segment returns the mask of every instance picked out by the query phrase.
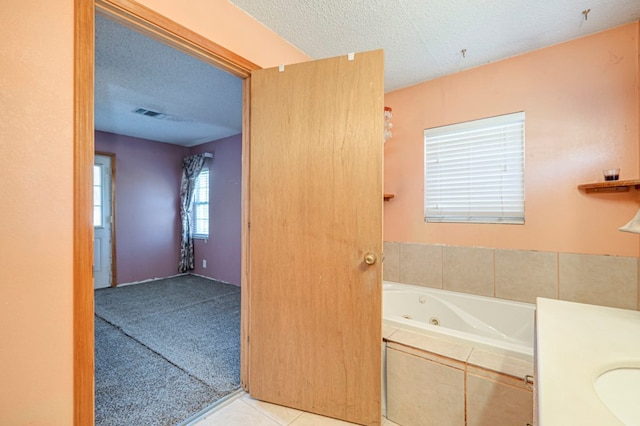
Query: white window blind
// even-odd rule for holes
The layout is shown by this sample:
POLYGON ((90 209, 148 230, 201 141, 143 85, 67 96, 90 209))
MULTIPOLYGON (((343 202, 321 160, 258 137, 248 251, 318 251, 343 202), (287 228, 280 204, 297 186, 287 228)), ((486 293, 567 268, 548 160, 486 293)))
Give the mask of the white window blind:
POLYGON ((209 234, 209 170, 203 167, 196 181, 194 196, 193 214, 194 232, 194 237, 206 238, 209 234))
POLYGON ((501 223, 516 224, 524 224, 524 133, 525 115, 523 111, 511 114, 424 130, 425 156, 424 194, 425 222, 501 223))

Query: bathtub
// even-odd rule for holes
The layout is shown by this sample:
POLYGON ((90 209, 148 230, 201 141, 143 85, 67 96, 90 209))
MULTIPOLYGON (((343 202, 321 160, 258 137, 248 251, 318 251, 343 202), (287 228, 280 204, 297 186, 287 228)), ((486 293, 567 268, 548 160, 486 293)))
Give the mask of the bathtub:
POLYGON ((527 360, 533 360, 534 323, 535 305, 526 303, 473 295, 385 281, 383 285, 383 323, 390 327, 404 329, 423 334, 457 340, 475 347, 489 348, 496 351, 527 360))

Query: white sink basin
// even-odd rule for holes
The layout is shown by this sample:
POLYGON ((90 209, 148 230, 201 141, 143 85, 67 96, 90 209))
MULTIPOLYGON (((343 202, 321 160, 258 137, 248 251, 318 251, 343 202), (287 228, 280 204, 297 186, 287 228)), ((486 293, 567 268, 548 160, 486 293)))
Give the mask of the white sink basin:
POLYGON ((595 390, 599 398, 616 417, 624 424, 628 426, 636 425, 640 425, 640 406, 639 402, 640 388, 640 368, 625 367, 609 370, 602 374, 595 380, 594 385, 595 390))

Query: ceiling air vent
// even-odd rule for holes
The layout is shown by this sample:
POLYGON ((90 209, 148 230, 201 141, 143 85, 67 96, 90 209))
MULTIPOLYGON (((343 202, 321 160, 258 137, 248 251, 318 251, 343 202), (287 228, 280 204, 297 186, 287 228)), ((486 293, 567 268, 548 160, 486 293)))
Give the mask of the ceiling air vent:
POLYGON ((158 119, 162 119, 168 116, 166 114, 151 110, 143 108, 138 108, 134 110, 133 109, 133 113, 142 115, 158 119))

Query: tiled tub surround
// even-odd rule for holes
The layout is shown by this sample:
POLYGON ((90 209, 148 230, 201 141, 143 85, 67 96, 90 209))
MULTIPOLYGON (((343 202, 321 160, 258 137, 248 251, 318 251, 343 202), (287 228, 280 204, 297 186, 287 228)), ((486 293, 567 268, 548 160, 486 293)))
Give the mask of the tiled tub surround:
POLYGON ((388 419, 402 425, 520 425, 533 424, 533 392, 528 377, 533 377, 533 329, 535 306, 530 304, 462 294, 410 285, 384 282, 383 333, 386 345, 386 415, 388 419), (435 319, 439 325, 429 324, 435 319))
POLYGON ((400 425, 533 425, 533 389, 526 379, 533 376, 533 361, 508 356, 494 351, 447 339, 442 339, 392 327, 384 326, 386 348, 386 418, 400 425))
POLYGON ((535 303, 536 297, 540 297, 635 310, 640 309, 639 274, 638 258, 628 257, 482 248, 396 242, 384 242, 384 280, 531 303, 535 303))

